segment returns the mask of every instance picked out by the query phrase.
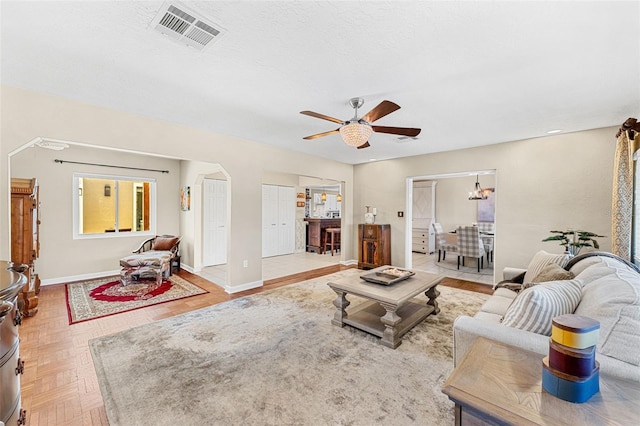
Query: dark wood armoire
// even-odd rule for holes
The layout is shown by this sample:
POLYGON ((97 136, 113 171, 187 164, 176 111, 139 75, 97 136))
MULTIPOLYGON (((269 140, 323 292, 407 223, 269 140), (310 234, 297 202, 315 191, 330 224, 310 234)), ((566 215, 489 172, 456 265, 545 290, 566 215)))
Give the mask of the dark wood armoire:
POLYGON ((388 224, 358 224, 358 269, 369 269, 391 264, 391 247, 390 232, 391 226, 388 224))
POLYGON ((39 210, 39 190, 36 178, 29 179, 11 178, 11 261, 16 265, 24 264, 28 267, 23 273, 28 279, 19 297, 20 309, 24 315, 29 316, 36 315, 38 308, 38 295, 41 281, 35 271, 35 261, 39 255, 39 227, 40 223, 39 210))

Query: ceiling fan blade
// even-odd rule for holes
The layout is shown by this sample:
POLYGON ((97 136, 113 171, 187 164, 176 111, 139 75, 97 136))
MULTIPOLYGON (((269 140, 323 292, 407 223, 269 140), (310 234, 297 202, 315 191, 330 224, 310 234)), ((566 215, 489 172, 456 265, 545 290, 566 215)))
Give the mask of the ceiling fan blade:
POLYGON ((366 148, 370 146, 370 145, 368 141, 363 144, 357 147, 357 149, 362 149, 366 148))
POLYGON ((384 126, 371 126, 374 131, 375 132, 393 134, 408 136, 414 137, 418 135, 421 131, 421 129, 417 128, 392 127, 384 126))
POLYGON ((378 105, 362 117, 361 119, 369 123, 372 123, 377 120, 401 108, 400 106, 388 100, 384 100, 378 105))
POLYGON ((308 140, 312 140, 321 137, 337 133, 339 132, 339 129, 334 129, 336 130, 333 130, 321 133, 308 136, 307 136, 302 139, 308 140))
POLYGON ((343 120, 342 120, 332 117, 318 113, 311 111, 300 111, 301 114, 330 121, 341 124, 343 123, 343 120))

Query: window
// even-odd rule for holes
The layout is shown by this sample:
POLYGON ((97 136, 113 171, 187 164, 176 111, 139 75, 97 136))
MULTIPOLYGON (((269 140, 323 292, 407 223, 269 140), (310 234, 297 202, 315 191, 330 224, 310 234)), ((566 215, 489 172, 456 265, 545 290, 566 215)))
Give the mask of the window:
POLYGON ((154 179, 118 176, 79 174, 75 173, 74 178, 74 238, 115 236, 134 233, 155 234, 156 192, 156 183, 154 179))

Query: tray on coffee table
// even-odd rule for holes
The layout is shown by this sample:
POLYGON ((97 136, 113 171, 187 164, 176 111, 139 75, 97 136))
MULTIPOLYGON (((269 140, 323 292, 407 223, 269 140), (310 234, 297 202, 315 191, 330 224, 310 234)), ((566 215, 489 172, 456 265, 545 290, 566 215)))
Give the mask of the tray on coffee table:
POLYGON ((391 285, 409 278, 415 274, 416 272, 387 265, 375 269, 368 273, 360 276, 360 278, 368 282, 384 285, 391 285))

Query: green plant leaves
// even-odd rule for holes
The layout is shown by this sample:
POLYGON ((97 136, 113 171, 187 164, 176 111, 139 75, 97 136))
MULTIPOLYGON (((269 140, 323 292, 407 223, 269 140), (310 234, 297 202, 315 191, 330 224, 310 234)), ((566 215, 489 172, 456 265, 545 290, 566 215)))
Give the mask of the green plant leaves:
POLYGON ((552 235, 542 240, 543 242, 550 241, 560 241, 560 245, 565 246, 567 250, 576 254, 579 252, 581 247, 592 247, 596 249, 600 248, 599 244, 595 237, 601 238, 606 237, 589 231, 575 230, 568 230, 564 231, 552 230, 551 233, 556 235, 552 235), (573 247, 575 250, 569 250, 569 247, 573 247))

